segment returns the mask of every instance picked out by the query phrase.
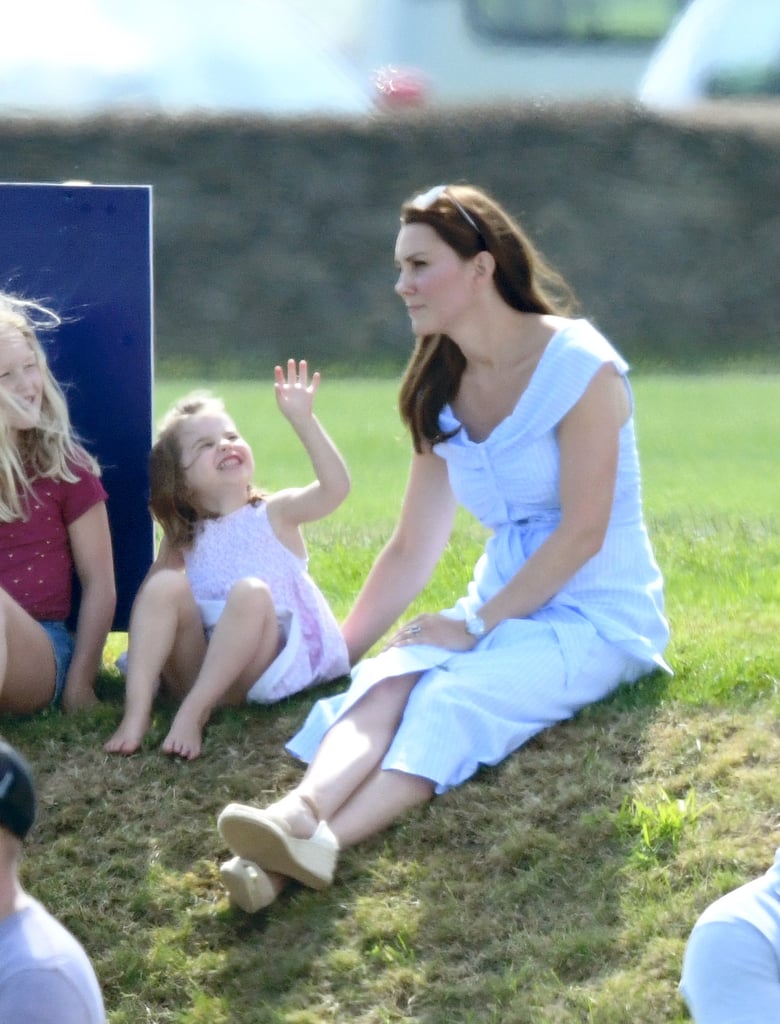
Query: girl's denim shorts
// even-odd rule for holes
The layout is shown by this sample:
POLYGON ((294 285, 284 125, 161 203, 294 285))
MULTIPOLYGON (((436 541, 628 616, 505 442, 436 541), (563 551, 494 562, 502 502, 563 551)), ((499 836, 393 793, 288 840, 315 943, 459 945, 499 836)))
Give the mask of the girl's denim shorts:
POLYGON ((51 704, 57 704, 62 696, 74 649, 74 638, 63 621, 41 621, 40 624, 46 632, 51 642, 54 654, 56 666, 56 677, 54 694, 51 704))

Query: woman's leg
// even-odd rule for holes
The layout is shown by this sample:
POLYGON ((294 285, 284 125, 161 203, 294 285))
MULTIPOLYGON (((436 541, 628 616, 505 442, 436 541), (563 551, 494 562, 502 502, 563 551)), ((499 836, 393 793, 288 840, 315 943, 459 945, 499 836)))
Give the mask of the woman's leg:
MULTIPOLYGON (((274 897, 281 891, 283 877, 292 878, 310 887, 321 889, 332 883, 339 850, 383 830, 405 811, 431 798, 434 788, 432 781, 397 771, 376 769, 360 789, 349 797, 331 821, 320 820, 317 808, 305 795, 294 793, 264 811, 239 804, 230 804, 220 814, 218 824, 221 834, 242 865, 249 861, 253 869, 261 868, 269 890, 273 885, 274 897)), ((236 859, 228 863, 235 869, 236 859)))
POLYGON ((46 707, 53 699, 56 679, 56 665, 52 644, 45 630, 14 601, 7 592, 0 588, 0 711, 18 714, 26 714, 46 707))
POLYGON ((302 780, 296 788, 266 810, 285 819, 294 835, 304 839, 310 837, 321 820, 327 821, 341 848, 349 846, 382 830, 408 809, 431 798, 434 788, 429 780, 397 771, 384 771, 379 766, 394 738, 411 692, 419 676, 412 674, 385 680, 371 688, 325 735, 302 780))
POLYGON ((335 813, 327 822, 336 839, 341 850, 381 832, 406 812, 417 806, 430 800, 434 796, 435 786, 431 780, 396 770, 376 769, 362 785, 335 813))
POLYGON ((325 735, 300 785, 263 811, 240 804, 230 804, 221 812, 218 822, 221 833, 234 853, 276 876, 285 874, 317 889, 331 883, 339 849, 381 831, 405 811, 433 796, 433 782, 398 771, 384 771, 379 766, 398 729, 410 693, 419 678, 418 674, 385 679, 370 689, 325 735))
POLYGON ((243 702, 250 688, 277 656, 279 645, 278 621, 270 589, 259 579, 247 578, 239 581, 231 588, 223 611, 213 631, 203 662, 195 680, 185 697, 162 747, 164 752, 190 759, 198 758, 202 747, 202 733, 213 709, 219 705, 235 705, 243 702))
POLYGON ((109 753, 130 754, 138 750, 150 723, 152 704, 162 675, 166 686, 174 693, 185 692, 193 684, 206 652, 206 641, 200 617, 188 580, 183 573, 171 570, 161 570, 147 580, 140 591, 132 607, 129 630, 128 669, 123 720, 104 747, 109 753))

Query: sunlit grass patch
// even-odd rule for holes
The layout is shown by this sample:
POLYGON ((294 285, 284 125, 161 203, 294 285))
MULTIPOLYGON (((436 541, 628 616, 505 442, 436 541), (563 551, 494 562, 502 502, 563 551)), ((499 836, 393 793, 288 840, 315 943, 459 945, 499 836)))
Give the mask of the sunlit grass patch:
POLYGON ((632 846, 631 856, 634 861, 642 866, 656 865, 672 858, 678 849, 685 830, 694 827, 701 813, 697 806, 695 791, 690 790, 681 798, 673 798, 660 786, 657 793, 645 799, 637 795, 625 798, 616 818, 620 836, 628 838, 632 846))

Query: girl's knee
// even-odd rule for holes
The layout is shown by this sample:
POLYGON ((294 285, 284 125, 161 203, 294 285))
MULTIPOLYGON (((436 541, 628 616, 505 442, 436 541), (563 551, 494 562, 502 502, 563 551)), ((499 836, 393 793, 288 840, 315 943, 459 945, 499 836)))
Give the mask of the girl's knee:
MULTIPOLYGON (((33 627, 34 620, 24 608, 4 589, 0 587, 0 635, 4 641, 14 634, 18 635, 20 630, 25 631, 33 627)), ((50 645, 48 640, 41 634, 47 650, 50 645)))
POLYGON ((139 599, 150 600, 158 600, 166 602, 176 601, 177 603, 184 598, 192 599, 192 592, 188 579, 184 573, 170 569, 161 569, 144 582, 139 595, 139 599))
POLYGON ((251 610, 253 614, 266 612, 274 609, 272 593, 267 583, 257 577, 246 577, 237 581, 230 588, 225 604, 235 606, 244 611, 251 610))
POLYGON ((4 627, 10 614, 12 614, 15 609, 19 607, 17 603, 6 590, 0 587, 0 622, 4 627))

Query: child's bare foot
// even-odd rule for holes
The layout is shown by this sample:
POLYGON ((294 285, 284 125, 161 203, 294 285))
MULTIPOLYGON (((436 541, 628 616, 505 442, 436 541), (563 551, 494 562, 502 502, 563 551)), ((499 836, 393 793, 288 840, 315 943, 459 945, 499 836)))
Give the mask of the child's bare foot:
POLYGON ((200 756, 202 749, 202 740, 203 726, 198 718, 190 715, 183 705, 176 714, 168 734, 162 744, 162 749, 164 753, 177 756, 187 760, 193 760, 200 756))
POLYGON ((104 744, 104 748, 107 752, 128 755, 132 754, 138 750, 149 725, 148 718, 141 719, 125 716, 113 736, 104 744))

